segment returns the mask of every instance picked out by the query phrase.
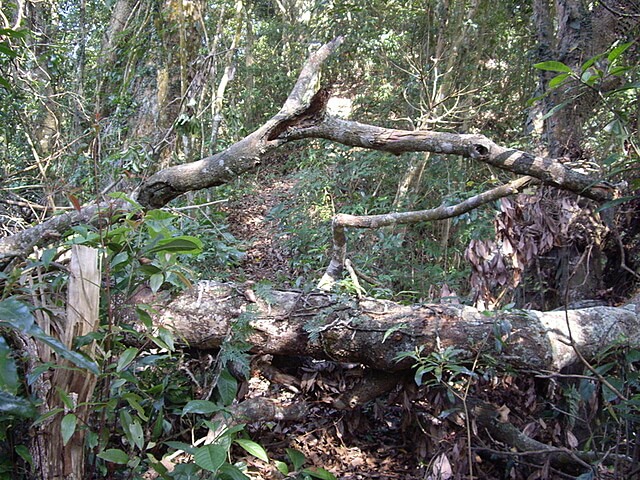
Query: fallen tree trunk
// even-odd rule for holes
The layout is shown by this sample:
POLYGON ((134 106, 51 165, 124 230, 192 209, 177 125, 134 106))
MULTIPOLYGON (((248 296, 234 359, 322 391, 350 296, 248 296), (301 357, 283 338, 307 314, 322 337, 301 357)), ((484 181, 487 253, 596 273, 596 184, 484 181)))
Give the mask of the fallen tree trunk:
MULTIPOLYGON (((574 310, 545 312, 517 310, 487 314, 467 306, 447 304, 404 306, 390 301, 354 298, 316 291, 309 293, 273 290, 257 298, 250 287, 204 281, 161 308, 155 320, 158 324, 175 329, 177 335, 193 347, 208 348, 220 346, 236 322, 246 322, 252 327, 246 341, 253 345, 254 352, 282 355, 301 355, 343 362, 361 363, 375 369, 393 372, 413 367, 411 359, 397 360, 398 354, 422 349, 422 356, 450 346, 462 350, 470 359, 480 351, 487 351, 514 366, 538 370, 557 371, 576 362, 581 357, 592 358, 606 346, 623 339, 634 347, 640 345, 640 323, 634 304, 623 308, 597 307, 574 310)), ((151 301, 141 294, 135 299, 138 303, 151 301)))

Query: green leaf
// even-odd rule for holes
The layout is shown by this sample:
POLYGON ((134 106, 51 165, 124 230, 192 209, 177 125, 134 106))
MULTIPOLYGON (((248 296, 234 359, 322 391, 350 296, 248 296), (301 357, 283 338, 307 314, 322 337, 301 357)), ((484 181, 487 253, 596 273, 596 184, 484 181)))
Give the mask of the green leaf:
POLYGON ((635 42, 628 42, 619 45, 616 47, 608 54, 607 59, 612 63, 623 53, 635 42))
POLYGON ((7 326, 24 332, 28 332, 34 324, 35 320, 27 305, 13 298, 0 301, 0 326, 7 326))
POLYGON ((159 327, 158 330, 157 335, 152 336, 151 339, 158 346, 171 352, 175 351, 174 338, 173 333, 165 327, 159 327))
POLYGON ((10 393, 0 390, 0 414, 14 416, 22 418, 32 418, 36 416, 37 412, 33 404, 28 399, 14 395, 10 393))
POLYGON ((129 460, 128 455, 123 451, 119 449, 108 449, 99 453, 97 456, 102 459, 109 462, 119 464, 127 464, 129 460))
POLYGON ((181 415, 192 414, 209 414, 221 411, 224 408, 213 402, 206 400, 192 400, 187 403, 183 409, 181 415))
POLYGON ((218 392, 223 405, 227 406, 231 404, 234 400, 236 396, 238 386, 237 381, 226 369, 221 372, 218 380, 217 387, 218 392))
POLYGON ((562 73, 552 78, 549 82, 549 88, 553 89, 564 83, 565 80, 570 77, 570 74, 566 73, 562 73))
POLYGON ((14 450, 22 459, 30 465, 32 466, 33 464, 33 459, 29 450, 25 445, 17 445, 14 450))
POLYGON ((71 351, 60 341, 46 334, 37 325, 32 325, 32 326, 27 333, 49 346, 59 355, 63 358, 71 362, 77 366, 85 369, 97 375, 100 373, 99 369, 96 363, 77 352, 71 351))
POLYGON ((561 72, 572 73, 571 68, 561 62, 555 61, 547 61, 539 63, 532 65, 536 68, 541 70, 561 72))
POLYGON ((567 100, 555 106, 548 112, 542 117, 541 121, 543 121, 547 119, 566 106, 570 101, 571 100, 567 100))
POLYGON ((32 424, 34 427, 43 423, 49 419, 50 418, 58 414, 59 413, 64 411, 64 409, 62 408, 55 408, 39 416, 32 424))
POLYGON ((160 253, 160 252, 167 253, 187 253, 198 254, 202 252, 203 246, 202 241, 196 237, 188 236, 181 236, 173 238, 160 240, 155 246, 146 251, 147 254, 160 253))
POLYGON ((625 73, 632 70, 632 68, 631 67, 621 66, 618 66, 611 68, 608 73, 613 76, 621 76, 625 73))
POLYGON ((285 476, 289 474, 289 470, 288 465, 284 462, 276 460, 274 460, 274 464, 278 471, 284 475, 286 475, 285 476))
POLYGON ((303 473, 322 480, 337 480, 335 476, 326 470, 321 468, 311 467, 313 468, 307 468, 301 471, 303 473))
POLYGON ((129 254, 127 251, 123 251, 115 255, 111 261, 111 267, 112 269, 119 265, 120 264, 125 263, 129 261, 129 254))
POLYGON ((589 68, 593 65, 601 58, 604 56, 604 53, 592 57, 582 64, 581 69, 581 73, 583 73, 589 68))
POLYGON ((638 82, 630 83, 623 86, 617 89, 612 91, 611 93, 618 93, 634 89, 640 89, 640 81, 638 82))
POLYGON ((389 336, 395 332, 400 330, 405 327, 406 327, 406 324, 402 323, 397 323, 385 331, 383 338, 381 343, 385 343, 389 336))
POLYGON ((143 429, 140 423, 137 419, 134 419, 129 428, 131 434, 131 438, 133 442, 138 449, 142 451, 144 446, 144 434, 143 429))
POLYGON ((228 463, 224 463, 220 468, 220 472, 225 475, 229 477, 233 480, 250 480, 250 478, 243 473, 237 466, 228 463))
POLYGON ((62 418, 61 425, 61 433, 63 441, 63 445, 66 445, 71 438, 75 432, 77 423, 77 418, 75 414, 69 413, 62 418))
POLYGON ((304 454, 295 449, 287 448, 286 451, 287 455, 291 461, 294 471, 299 471, 307 460, 304 454))
POLYGON ((4 87, 5 89, 10 90, 11 88, 11 86, 9 82, 4 77, 0 76, 0 86, 4 87))
POLYGON ((67 410, 74 410, 76 406, 74 403, 74 401, 69 394, 69 393, 60 387, 55 387, 56 391, 62 403, 67 410))
POLYGON ((235 439, 235 443, 236 443, 242 448, 250 454, 263 461, 267 463, 269 462, 269 459, 267 453, 263 447, 257 443, 251 440, 245 439, 235 439))
POLYGON ((11 28, 0 28, 0 35, 6 36, 10 38, 20 39, 26 37, 30 31, 26 29, 15 30, 11 28))
POLYGON ((603 211, 621 204, 635 199, 638 197, 634 196, 624 196, 607 202, 599 207, 596 211, 598 212, 603 211))
POLYGON ((133 393, 127 393, 122 398, 127 401, 128 404, 134 409, 135 409, 139 417, 144 421, 148 421, 148 417, 147 417, 143 407, 140 404, 141 397, 133 393))
POLYGON ((5 42, 0 42, 0 53, 12 59, 16 57, 17 56, 17 52, 16 52, 5 42))
POLYGON ((4 337, 0 336, 0 389, 12 394, 17 394, 19 385, 19 380, 16 363, 12 355, 12 350, 7 343, 4 337))
POLYGON ((152 275, 151 275, 149 283, 150 283, 150 287, 153 293, 157 293, 157 292, 160 288, 164 282, 164 274, 162 273, 156 273, 152 275))
POLYGON ((118 372, 120 372, 127 368, 131 362, 135 359, 139 352, 138 348, 130 347, 123 352, 120 356, 117 363, 116 370, 118 372))
POLYGON ((226 460, 227 450, 223 447, 219 445, 207 445, 198 449, 194 456, 195 463, 202 468, 211 472, 217 472, 226 460))

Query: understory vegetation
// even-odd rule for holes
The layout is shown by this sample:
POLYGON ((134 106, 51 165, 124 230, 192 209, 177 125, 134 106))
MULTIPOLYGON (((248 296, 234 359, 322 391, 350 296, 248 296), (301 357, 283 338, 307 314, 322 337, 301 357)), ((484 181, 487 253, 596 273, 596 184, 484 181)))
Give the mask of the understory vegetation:
MULTIPOLYGON (((523 365, 513 355, 511 324, 501 316, 548 310, 568 311, 604 306, 625 308, 637 316, 640 252, 638 114, 640 50, 637 42, 640 13, 634 2, 406 0, 202 0, 26 1, 0 3, 0 239, 8 239, 50 220, 95 209, 94 214, 59 231, 47 227, 25 251, 0 251, 0 479, 407 479, 640 478, 640 343, 637 338, 608 338, 596 355, 552 372, 523 365), (513 171, 471 158, 420 149, 401 154, 344 145, 321 138, 287 142, 256 160, 255 168, 207 189, 189 189, 162 209, 140 204, 137 193, 153 174, 224 151, 270 120, 285 103, 308 56, 341 34, 345 43, 326 61, 307 96, 326 86, 332 94, 325 115, 400 130, 482 135, 513 151, 533 152, 532 159, 552 159, 616 192, 606 203, 540 182, 451 218, 376 228, 346 228, 346 269, 329 294, 316 289, 333 258, 335 215, 371 216, 456 205, 515 179, 513 171), (250 341, 265 306, 277 312, 277 292, 288 290, 300 296, 287 316, 307 316, 314 294, 356 309, 363 298, 440 313, 440 305, 476 307, 493 325, 485 341, 461 346, 440 343, 432 350, 421 344, 395 357, 412 368, 389 372, 333 358, 319 334, 344 320, 337 306, 330 319, 310 317, 303 331, 319 345, 317 357, 270 353, 250 341), (221 318, 231 317, 228 330, 204 346, 189 345, 183 333, 170 328, 171 301, 188 293, 221 318), (213 307, 205 303, 209 285, 231 285, 232 292, 213 307)), ((407 326, 398 321, 373 348, 385 348, 407 326)))

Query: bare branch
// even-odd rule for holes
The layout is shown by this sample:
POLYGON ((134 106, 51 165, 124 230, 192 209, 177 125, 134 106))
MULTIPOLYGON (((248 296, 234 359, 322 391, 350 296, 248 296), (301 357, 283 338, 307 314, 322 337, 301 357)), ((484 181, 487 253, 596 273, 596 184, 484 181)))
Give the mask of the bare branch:
POLYGON ((340 276, 346 262, 346 242, 345 227, 362 228, 378 228, 386 226, 432 221, 455 217, 503 197, 511 195, 516 193, 534 181, 531 177, 523 177, 509 183, 481 193, 455 205, 449 206, 443 205, 434 209, 417 211, 389 213, 381 215, 359 216, 339 214, 334 217, 332 222, 333 244, 330 263, 318 286, 321 290, 330 290, 340 276))
POLYGON ((421 151, 443 154, 452 154, 474 159, 513 173, 535 177, 545 183, 601 202, 611 200, 614 196, 616 188, 611 185, 569 169, 556 159, 538 157, 523 151, 499 146, 483 135, 460 134, 417 130, 412 131, 384 128, 326 116, 322 122, 309 127, 293 130, 284 134, 287 140, 310 138, 323 138, 347 145, 390 152, 396 154, 421 151))

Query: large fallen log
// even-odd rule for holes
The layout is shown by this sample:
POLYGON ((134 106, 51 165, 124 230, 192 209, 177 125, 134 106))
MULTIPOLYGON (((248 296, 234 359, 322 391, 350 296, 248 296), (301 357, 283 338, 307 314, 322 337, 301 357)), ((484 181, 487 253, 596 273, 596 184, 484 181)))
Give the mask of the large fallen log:
MULTIPOLYGON (((635 304, 624 307, 598 307, 548 312, 517 310, 494 312, 481 312, 471 307, 453 304, 405 306, 390 301, 354 298, 318 291, 308 292, 269 290, 257 296, 250 286, 204 281, 157 310, 156 323, 173 328, 178 336, 193 347, 208 348, 217 347, 228 337, 236 322, 246 322, 251 328, 246 339, 253 347, 253 352, 283 355, 301 355, 343 362, 361 363, 375 369, 393 372, 413 367, 410 359, 397 360, 398 354, 422 349, 423 355, 452 346, 472 357, 480 351, 487 351, 514 366, 538 370, 557 371, 583 358, 592 359, 606 346, 621 340, 633 346, 640 346, 640 324, 635 304)), ((152 299, 140 293, 134 301, 141 303, 152 299)))

